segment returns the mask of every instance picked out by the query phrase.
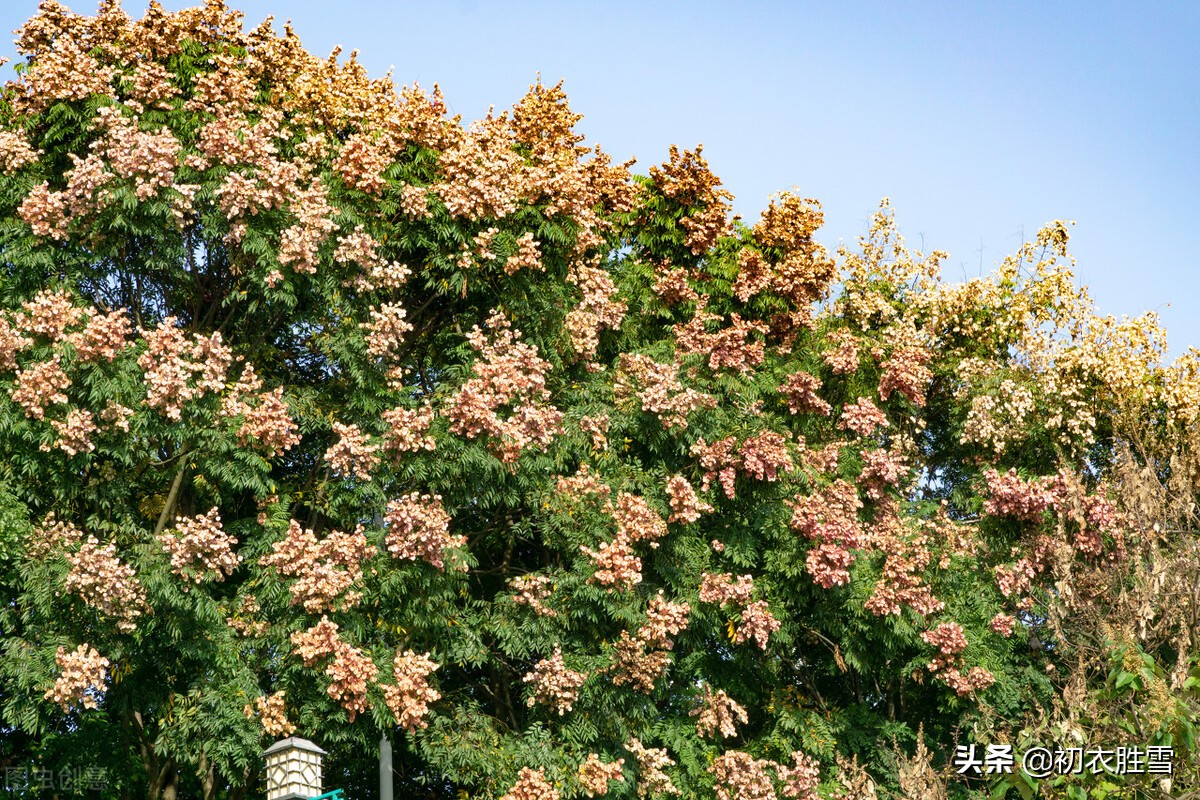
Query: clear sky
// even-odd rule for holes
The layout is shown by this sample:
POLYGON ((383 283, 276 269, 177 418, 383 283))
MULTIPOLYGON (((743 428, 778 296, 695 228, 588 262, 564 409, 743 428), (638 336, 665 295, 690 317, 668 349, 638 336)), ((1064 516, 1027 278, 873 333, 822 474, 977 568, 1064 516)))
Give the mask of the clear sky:
MULTIPOLYGON (((890 196, 910 246, 950 251, 945 275, 959 279, 988 271, 1049 219, 1076 219, 1073 242, 1080 280, 1089 285, 1102 313, 1134 315, 1157 310, 1169 330, 1173 356, 1200 342, 1200 69, 1194 63, 1200 34, 1200 3, 1010 2, 766 3, 648 2, 382 2, 370 0, 231 0, 252 26, 268 15, 291 20, 307 48, 322 55, 338 44, 359 49, 362 62, 377 76, 393 65, 396 83, 440 84, 453 111, 471 119, 515 103, 540 71, 544 83, 563 79, 574 110, 585 115, 580 130, 619 159, 635 156, 641 172, 665 159, 669 144, 703 145, 709 163, 736 197, 736 211, 752 222, 773 192, 793 187, 825 204, 824 244, 854 241, 883 196, 890 196)), ((36 10, 36 0, 1 0, 0 28, 11 31, 36 10)), ((75 11, 93 13, 95 1, 67 2, 75 11)), ((128 13, 140 16, 144 0, 125 0, 128 13)), ((172 10, 193 3, 166 0, 172 10)))

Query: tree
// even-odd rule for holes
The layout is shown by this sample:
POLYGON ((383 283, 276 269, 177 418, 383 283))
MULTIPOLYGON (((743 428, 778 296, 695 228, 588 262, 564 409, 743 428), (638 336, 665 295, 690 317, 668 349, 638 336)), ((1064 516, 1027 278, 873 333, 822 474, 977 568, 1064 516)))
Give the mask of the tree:
MULTIPOLYGON (((814 240, 823 218, 817 201, 780 194, 752 227, 729 219, 729 198, 696 147, 639 176, 583 144, 561 86, 537 85, 509 112, 463 127, 438 94, 369 78, 356 60, 317 59, 266 23, 248 33, 223 2, 131 19, 113 2, 86 18, 48 0, 18 35, 22 62, 0 105, 0 521, 5 544, 2 703, 7 758, 64 767, 103 757, 115 795, 239 797, 256 788, 262 746, 294 730, 330 748, 337 780, 366 786, 380 730, 397 736, 398 783, 412 796, 542 797, 617 796, 811 797, 928 785, 965 797, 1020 778, 940 779, 954 744, 1071 732, 1036 730, 1044 710, 1082 690, 1105 716, 1095 730, 1127 730, 1193 753, 1197 674, 1186 614, 1139 635, 1121 589, 1150 586, 1148 519, 1176 526, 1194 493, 1184 457, 1200 409, 1194 355, 1166 368, 1154 319, 1100 319, 1072 278, 1065 223, 1051 224, 992 276, 953 286, 938 280, 939 259, 907 251, 886 202, 857 249, 830 254, 814 240), (1133 678, 1097 673, 1114 652, 1133 678), (1171 488, 1139 506, 1134 486, 1171 488)), ((1083 776, 1040 788, 1066 797, 1100 779, 1083 776)))

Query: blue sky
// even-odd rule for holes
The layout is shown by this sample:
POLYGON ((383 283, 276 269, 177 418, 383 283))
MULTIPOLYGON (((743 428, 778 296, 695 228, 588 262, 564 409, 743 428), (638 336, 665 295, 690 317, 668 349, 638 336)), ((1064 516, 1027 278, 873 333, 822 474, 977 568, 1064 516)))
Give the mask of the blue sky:
MULTIPOLYGON (((637 156, 639 172, 665 159, 669 144, 703 145, 710 164, 736 196, 735 209, 752 222, 772 192, 793 187, 822 201, 826 209, 825 245, 855 241, 882 197, 890 196, 910 246, 951 252, 944 273, 953 280, 986 272, 1047 220, 1076 219, 1072 243, 1080 280, 1089 285, 1102 313, 1134 315, 1155 309, 1168 327, 1173 356, 1200 344, 1200 241, 1200 72, 1193 60, 1200 29, 1200 3, 797 3, 475 2, 375 2, 360 0, 234 0, 252 26, 268 15, 291 20, 309 50, 323 54, 338 44, 354 49, 373 75, 394 66, 396 83, 440 84, 453 111, 469 119, 515 103, 540 71, 544 83, 564 82, 574 110, 585 115, 580 130, 619 159, 637 156)), ((36 0, 3 0, 0 28, 11 31, 36 10, 36 0)), ((125 0, 130 15, 141 15, 142 0, 125 0)), ((95 3, 67 3, 90 14, 95 3)), ((192 4, 168 0, 168 9, 192 4)))

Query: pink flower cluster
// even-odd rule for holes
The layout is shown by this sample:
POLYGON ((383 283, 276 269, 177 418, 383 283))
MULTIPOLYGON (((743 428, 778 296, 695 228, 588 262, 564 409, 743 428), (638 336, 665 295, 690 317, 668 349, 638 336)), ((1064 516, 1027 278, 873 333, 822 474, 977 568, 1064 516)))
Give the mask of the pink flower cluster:
POLYGON ((531 575, 517 576, 509 581, 509 587, 514 591, 513 602, 517 605, 528 605, 538 616, 553 617, 558 616, 558 612, 546 606, 543 602, 549 598, 552 591, 551 580, 547 575, 531 575))
POLYGON ((658 272, 658 276, 652 290, 660 298, 664 305, 673 306, 698 300, 700 295, 689 285, 687 271, 682 267, 669 268, 669 265, 663 265, 663 269, 658 272))
POLYGON ((601 761, 599 755, 590 752, 577 771, 577 778, 588 797, 603 796, 608 793, 610 781, 624 781, 623 770, 624 759, 620 758, 614 762, 606 763, 601 761))
MULTIPOLYGON (((296 188, 290 196, 290 210, 297 220, 295 224, 283 231, 280 237, 279 260, 281 265, 292 267, 295 272, 312 274, 316 271, 318 250, 338 227, 332 220, 335 210, 328 200, 328 193, 320 178, 314 178, 307 189, 296 188)), ((273 283, 268 279, 268 286, 273 283)))
POLYGON ((752 577, 748 575, 740 576, 735 582, 732 575, 727 573, 711 574, 706 572, 701 575, 699 598, 701 602, 717 604, 724 608, 730 606, 739 607, 740 620, 734 634, 735 643, 741 644, 752 638, 765 652, 771 634, 778 630, 782 624, 772 615, 766 600, 752 601, 754 586, 752 577))
POLYGON ((610 504, 608 510, 616 523, 617 530, 616 538, 630 542, 649 541, 652 547, 658 547, 657 540, 666 536, 668 532, 667 524, 657 512, 651 508, 644 498, 625 492, 618 492, 615 507, 610 504))
POLYGON ((146 344, 146 350, 138 359, 147 387, 147 406, 160 411, 173 421, 180 421, 184 404, 207 393, 217 393, 223 391, 227 371, 233 359, 231 351, 222 342, 221 334, 215 331, 209 338, 195 333, 190 343, 176 323, 176 317, 168 317, 153 331, 142 331, 146 344))
POLYGON ((383 412, 382 417, 389 427, 384 436, 382 446, 384 451, 394 454, 407 452, 432 451, 436 450, 436 443, 433 437, 427 434, 434 417, 432 408, 428 404, 418 409, 395 408, 383 412))
POLYGON ((866 534, 858 518, 858 511, 863 505, 854 484, 839 479, 808 496, 798 496, 794 499, 791 526, 817 544, 807 555, 806 566, 816 583, 825 588, 843 585, 849 581, 848 569, 855 559, 853 551, 866 545, 866 534))
POLYGON ((16 327, 24 332, 56 342, 65 338, 65 331, 91 317, 94 312, 89 309, 75 306, 71 295, 63 290, 40 290, 33 298, 23 303, 15 318, 16 327))
POLYGON ((508 319, 494 310, 486 323, 493 333, 491 340, 476 326, 467 338, 480 356, 473 368, 474 375, 449 399, 445 416, 451 420, 450 431, 470 438, 486 435, 496 440, 499 458, 506 463, 514 463, 524 449, 532 447, 544 450, 561 430, 562 413, 548 403, 550 395, 545 378, 551 364, 538 356, 537 347, 520 342, 520 333, 510 330, 508 319), (501 417, 501 409, 512 406, 512 413, 506 418, 501 417))
POLYGON ((304 631, 298 631, 291 634, 294 654, 300 657, 305 666, 312 667, 330 655, 334 658, 327 666, 325 671, 330 680, 327 692, 331 698, 340 703, 347 710, 351 723, 358 713, 367 710, 367 687, 376 677, 378 670, 370 657, 338 637, 338 626, 323 616, 318 624, 304 631))
POLYGON ((757 322, 746 322, 736 313, 730 314, 730 324, 713 333, 707 332, 706 323, 720 318, 700 310, 690 322, 674 326, 677 354, 684 355, 708 353, 708 367, 715 371, 722 369, 731 369, 742 374, 749 374, 763 362, 766 353, 762 339, 751 338, 754 333, 764 337, 768 330, 767 326, 757 322))
POLYGON ((194 517, 176 517, 174 528, 159 535, 158 540, 170 557, 172 572, 183 579, 199 583, 209 578, 221 581, 227 575, 231 575, 241 561, 241 557, 233 552, 238 540, 223 531, 218 508, 214 506, 207 514, 194 517))
POLYGON ((116 556, 116 545, 112 543, 102 546, 95 536, 88 536, 78 550, 68 555, 67 560, 70 567, 64 585, 66 590, 77 594, 89 605, 116 619, 118 630, 131 633, 136 627, 135 619, 148 611, 145 589, 138 581, 134 569, 116 556))
MULTIPOLYGON (((97 429, 93 415, 89 411, 81 409, 73 409, 68 412, 65 421, 51 420, 50 424, 57 434, 56 446, 69 456, 73 456, 81 452, 91 452, 96 448, 90 437, 97 429)), ((50 450, 50 445, 42 444, 39 448, 44 451, 50 450)))
POLYGON ((237 433, 239 444, 259 450, 268 458, 274 458, 299 443, 298 425, 291 417, 281 386, 270 392, 261 392, 256 395, 257 404, 252 406, 243 399, 239 399, 229 408, 234 412, 233 416, 242 415, 243 421, 237 433))
MULTIPOLYGON (((444 570, 444 559, 448 550, 466 547, 467 536, 449 534, 451 517, 445 510, 440 495, 423 495, 413 492, 389 502, 384 519, 388 532, 386 538, 389 552, 396 558, 411 560, 423 560, 440 570, 444 570)), ((460 563, 458 569, 467 570, 465 563, 460 563)))
POLYGON ((405 319, 407 311, 398 303, 383 303, 377 308, 371 309, 369 322, 363 323, 361 327, 366 331, 367 352, 370 356, 387 359, 392 356, 399 350, 405 334, 412 331, 414 327, 405 319))
POLYGON ((96 314, 91 316, 87 325, 83 330, 68 337, 68 341, 74 346, 77 359, 83 363, 102 360, 113 361, 126 345, 132 328, 127 312, 123 308, 103 315, 96 314))
POLYGON ((705 493, 709 490, 713 477, 718 479, 727 497, 733 499, 736 495, 735 485, 737 470, 741 463, 734 451, 736 446, 736 438, 731 436, 709 444, 702 436, 690 447, 690 454, 698 457, 700 466, 704 469, 700 491, 705 493))
POLYGON ((738 751, 729 751, 717 757, 707 771, 715 776, 715 790, 718 800, 776 800, 774 785, 768 770, 775 764, 767 759, 757 759, 744 752, 738 751))
POLYGON ((286 695, 284 691, 278 691, 269 696, 260 696, 256 698, 253 704, 246 704, 244 708, 244 714, 247 719, 251 719, 257 714, 264 732, 269 736, 279 738, 290 736, 295 732, 296 728, 288 719, 286 705, 286 695))
POLYGON ((548 706, 561 716, 571 710, 579 695, 579 689, 588 677, 587 673, 571 670, 565 666, 560 647, 556 645, 554 652, 550 657, 538 661, 532 671, 523 676, 523 681, 532 685, 532 693, 526 704, 530 707, 540 703, 548 706))
POLYGON ((631 738, 625 743, 625 747, 638 762, 639 772, 637 789, 639 800, 643 800, 661 794, 681 794, 680 790, 675 786, 663 769, 675 764, 664 748, 646 748, 638 738, 631 738))
POLYGON ((361 479, 366 482, 371 482, 373 472, 379 465, 381 460, 379 454, 380 446, 371 441, 371 437, 354 424, 346 425, 333 421, 332 426, 335 433, 339 436, 339 440, 326 451, 324 458, 335 475, 361 479))
POLYGON ((984 507, 985 514, 1014 517, 1021 520, 1032 522, 1042 522, 1044 512, 1055 504, 1054 477, 1036 478, 1027 481, 1019 477, 1014 468, 1002 475, 992 468, 983 473, 989 496, 984 507))
POLYGON ((965 634, 959 623, 941 623, 936 628, 922 632, 922 639, 931 645, 938 648, 938 653, 928 665, 928 669, 944 681, 960 696, 986 688, 994 682, 994 675, 982 667, 973 667, 965 674, 960 670, 961 654, 967 645, 965 634))
POLYGON ((691 609, 687 603, 682 602, 678 603, 667 601, 661 590, 649 602, 646 613, 646 620, 637 632, 637 641, 649 648, 673 649, 673 638, 687 628, 691 609))
POLYGON ((600 498, 606 498, 611 492, 610 487, 602 482, 600 478, 590 471, 589 466, 585 463, 580 465, 575 475, 567 477, 558 477, 556 481, 556 492, 575 500, 581 499, 586 496, 594 496, 600 498))
POLYGON ((684 430, 688 425, 687 416, 701 409, 712 408, 718 403, 716 398, 693 389, 684 387, 678 377, 679 364, 662 365, 646 355, 622 353, 618 361, 618 375, 614 388, 614 397, 619 400, 636 392, 643 411, 655 414, 666 429, 677 427, 684 430))
POLYGON ((922 407, 926 404, 925 390, 932 378, 932 372, 926 365, 933 355, 930 351, 919 347, 903 347, 897 349, 883 365, 883 372, 879 385, 880 400, 887 401, 893 392, 901 394, 916 406, 922 407))
POLYGON ((788 767, 781 764, 776 766, 779 777, 784 784, 782 793, 784 797, 793 798, 797 800, 818 800, 816 790, 819 784, 819 766, 817 761, 801 751, 794 751, 792 755, 793 765, 788 767))
POLYGON ((522 767, 520 771, 516 782, 500 800, 559 800, 559 793, 552 783, 546 779, 544 767, 535 771, 527 767, 522 767))
POLYGON ((723 738, 729 738, 737 735, 736 724, 739 720, 742 724, 748 723, 748 715, 746 709, 727 695, 723 689, 714 693, 709 685, 705 684, 703 700, 701 706, 691 711, 690 716, 699 716, 697 723, 697 736, 710 737, 719 732, 723 738))
POLYGON ((857 371, 859 366, 859 349, 858 340, 850 333, 846 331, 837 331, 829 335, 828 340, 832 347, 822 354, 822 358, 835 374, 848 374, 857 371))
POLYGON ((596 354, 599 344, 599 333, 605 329, 618 329, 627 310, 624 303, 613 299, 617 293, 617 287, 609 273, 596 264, 581 261, 572 264, 568 272, 567 281, 579 287, 582 297, 578 305, 565 316, 564 324, 575 352, 585 359, 592 359, 596 354))
POLYGON ((60 706, 63 711, 69 711, 76 702, 85 708, 94 709, 98 707, 95 695, 103 692, 110 662, 88 644, 81 644, 75 651, 69 652, 61 645, 57 651, 56 658, 59 674, 51 688, 46 691, 44 697, 60 706))
POLYGON ((853 403, 845 405, 837 427, 842 430, 849 430, 863 437, 869 436, 878 429, 888 427, 889 423, 886 416, 869 398, 861 397, 853 403))
POLYGON ((803 371, 799 371, 788 376, 786 380, 780 384, 778 391, 785 396, 791 413, 816 413, 827 417, 832 411, 831 405, 820 397, 817 392, 822 387, 822 381, 817 377, 803 371))
POLYGON ((429 710, 428 705, 440 698, 440 693, 428 685, 428 676, 441 667, 426 653, 420 656, 410 649, 401 654, 397 652, 393 662, 393 675, 396 685, 381 685, 385 701, 395 718, 397 725, 410 732, 429 726, 425 718, 429 710))
POLYGON ((776 481, 780 472, 791 472, 795 467, 787 444, 787 440, 782 434, 768 430, 764 430, 751 437, 746 439, 739 448, 740 466, 745 473, 757 479, 772 482, 776 481))
POLYGON ((1011 615, 1001 613, 997 613, 989 623, 989 628, 993 631, 999 633, 1003 636, 1007 637, 1012 635, 1015 622, 1015 618, 1011 615))
POLYGON ((901 454, 887 449, 880 448, 863 451, 863 464, 860 479, 868 498, 878 501, 884 498, 887 488, 898 486, 908 469, 905 457, 901 454))
POLYGON ((592 576, 587 579, 589 583, 596 583, 609 588, 610 593, 613 589, 627 590, 642 581, 642 561, 634 552, 628 539, 618 536, 611 542, 601 542, 597 551, 585 545, 580 545, 580 550, 592 559, 596 568, 592 576))
POLYGON ((592 416, 582 416, 579 421, 580 431, 590 435, 594 450, 604 450, 608 449, 607 433, 609 425, 609 414, 603 414, 592 416))
POLYGON ((892 614, 899 615, 904 605, 924 617, 942 610, 944 603, 936 598, 921 576, 932 560, 928 534, 908 535, 903 524, 890 510, 882 520, 877 520, 873 537, 875 546, 885 554, 883 572, 864 608, 879 616, 892 614))
POLYGON ((667 651, 659 649, 647 649, 645 642, 629 635, 628 631, 622 631, 620 637, 613 647, 612 662, 606 671, 613 673, 613 683, 618 686, 629 685, 637 691, 649 694, 653 689, 655 682, 663 675, 670 663, 670 656, 667 651))
POLYGON ((688 524, 698 521, 703 513, 714 511, 713 507, 701 499, 689 481, 681 475, 674 475, 667 481, 666 488, 672 513, 668 516, 667 523, 678 522, 688 524))
POLYGON ((290 589, 293 604, 302 605, 307 613, 335 610, 341 597, 341 607, 353 607, 361 598, 361 592, 348 591, 362 579, 362 562, 375 554, 375 548, 367 540, 361 528, 352 533, 332 531, 323 539, 318 539, 312 530, 302 528, 296 520, 290 520, 287 536, 273 545, 273 552, 262 557, 259 562, 262 567, 274 567, 281 576, 296 578, 290 589))
POLYGON ((38 160, 38 151, 34 150, 25 138, 19 132, 8 130, 0 130, 0 172, 9 175, 29 164, 38 160))
POLYGON ((10 398, 25 411, 25 416, 44 421, 46 409, 51 406, 68 403, 68 398, 64 391, 71 386, 71 380, 62 369, 60 356, 56 352, 49 361, 36 363, 16 372, 13 387, 10 391, 10 398))

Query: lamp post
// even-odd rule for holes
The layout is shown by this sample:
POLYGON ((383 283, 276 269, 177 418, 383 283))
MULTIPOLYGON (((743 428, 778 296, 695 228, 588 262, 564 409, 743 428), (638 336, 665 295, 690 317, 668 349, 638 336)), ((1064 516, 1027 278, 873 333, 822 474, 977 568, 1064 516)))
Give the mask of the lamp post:
POLYGON ((275 743, 263 753, 266 764, 267 800, 311 800, 322 794, 322 760, 326 752, 309 740, 297 737, 290 737, 275 743))

